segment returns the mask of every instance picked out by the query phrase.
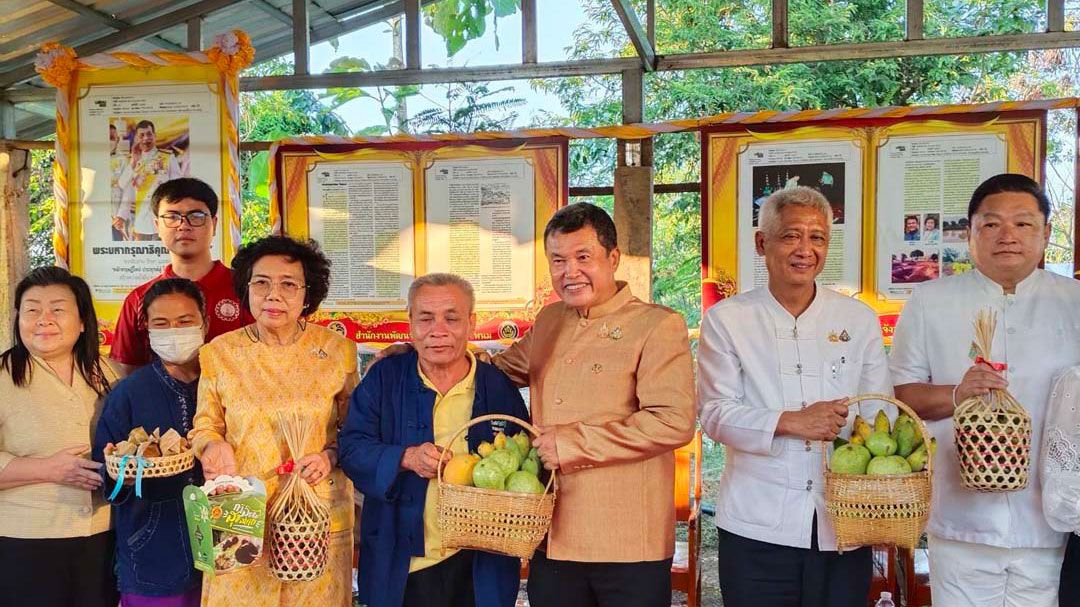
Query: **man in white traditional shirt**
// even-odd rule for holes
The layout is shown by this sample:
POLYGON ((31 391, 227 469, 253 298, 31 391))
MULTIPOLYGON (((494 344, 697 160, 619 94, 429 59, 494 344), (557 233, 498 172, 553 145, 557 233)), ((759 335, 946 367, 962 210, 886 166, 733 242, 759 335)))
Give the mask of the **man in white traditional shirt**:
POLYGON ((913 407, 928 424, 939 445, 933 479, 933 501, 928 529, 931 591, 935 605, 983 607, 1049 607, 1058 605, 1058 582, 1066 535, 1048 525, 1041 508, 1041 474, 1033 463, 1026 489, 1003 493, 982 493, 962 488, 953 432, 952 413, 959 402, 994 389, 1006 388, 1031 414, 1034 434, 1031 462, 1039 462, 1042 432, 1052 377, 1080 361, 1080 282, 1038 269, 1050 236, 1049 200, 1038 184, 1022 174, 998 174, 976 188, 968 207, 970 253, 976 270, 918 285, 903 311, 894 336, 890 367, 897 397, 913 407), (972 351, 973 319, 980 310, 991 310, 998 316, 990 364, 975 364, 972 351))
MULTIPOLYGON (((866 607, 873 567, 869 547, 838 554, 835 536, 824 509, 822 450, 854 416, 845 399, 863 393, 892 393, 878 318, 866 304, 816 285, 828 253, 832 212, 826 199, 814 189, 799 187, 776 192, 763 203, 755 244, 768 269, 768 285, 714 304, 703 320, 699 352, 699 417, 706 434, 726 445, 726 467, 721 478, 716 517, 719 534, 719 581, 725 607, 866 607)), ((874 415, 881 404, 863 409, 864 415, 874 415)))
POLYGON ((136 125, 134 142, 131 149, 130 158, 118 179, 118 185, 124 189, 117 216, 112 219, 114 228, 122 231, 134 240, 150 240, 157 239, 157 232, 151 207, 151 196, 158 186, 170 180, 186 176, 173 153, 157 149, 155 124, 148 120, 142 120, 136 125))

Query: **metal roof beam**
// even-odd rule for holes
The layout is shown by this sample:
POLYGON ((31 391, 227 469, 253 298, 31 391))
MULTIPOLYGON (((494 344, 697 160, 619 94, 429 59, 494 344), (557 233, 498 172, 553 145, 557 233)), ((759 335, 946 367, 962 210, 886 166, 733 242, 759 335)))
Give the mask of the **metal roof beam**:
MULTIPOLYGON (((76 54, 83 57, 106 51, 147 37, 174 26, 181 25, 189 18, 206 15, 245 0, 201 0, 201 1, 136 24, 119 32, 105 36, 75 47, 76 54)), ((31 79, 37 76, 33 64, 34 58, 32 54, 23 66, 0 74, 0 88, 31 79)))
POLYGON ((652 71, 656 70, 657 55, 650 41, 648 33, 638 18, 630 0, 612 0, 613 5, 646 71, 652 71))
MULTIPOLYGON (((103 12, 74 0, 48 0, 50 3, 70 11, 84 16, 118 31, 122 31, 132 27, 131 23, 117 18, 113 15, 103 12)), ((159 36, 152 36, 147 38, 148 41, 164 49, 172 51, 184 51, 183 47, 159 36)))

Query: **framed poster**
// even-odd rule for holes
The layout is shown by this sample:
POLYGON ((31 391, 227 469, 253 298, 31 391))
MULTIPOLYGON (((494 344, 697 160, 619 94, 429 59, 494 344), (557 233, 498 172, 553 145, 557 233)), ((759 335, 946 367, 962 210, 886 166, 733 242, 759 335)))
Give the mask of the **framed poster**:
POLYGON ((59 264, 82 276, 90 285, 99 317, 103 347, 111 344, 113 327, 126 293, 158 275, 170 257, 157 236, 150 202, 157 185, 177 177, 196 177, 210 184, 219 197, 218 228, 213 245, 214 256, 228 261, 240 241, 240 209, 237 120, 238 116, 238 71, 252 62, 254 51, 246 34, 238 30, 218 37, 213 47, 201 53, 158 52, 150 54, 116 52, 77 58, 72 50, 55 44, 44 45, 36 66, 46 81, 57 88, 57 159, 54 170, 54 191, 57 201, 54 247, 59 264))
POLYGON ((968 249, 967 205, 974 190, 986 178, 1002 172, 1022 173, 1042 183, 1046 149, 1045 108, 971 112, 973 106, 952 106, 937 108, 895 108, 793 113, 793 121, 766 121, 753 114, 733 123, 704 127, 702 136, 703 174, 702 232, 703 306, 767 283, 763 260, 756 255, 753 239, 761 202, 773 191, 802 184, 819 190, 829 200, 834 216, 829 253, 818 283, 863 300, 878 312, 887 344, 904 303, 917 283, 970 270, 973 266, 968 249))
POLYGON ((526 332, 540 308, 554 298, 543 250, 542 231, 549 218, 568 198, 566 138, 535 138, 482 141, 461 138, 436 142, 425 140, 378 142, 330 137, 299 138, 276 143, 271 153, 272 219, 277 232, 318 241, 332 262, 332 288, 327 301, 313 319, 370 348, 409 338, 406 308, 408 288, 414 277, 433 272, 450 272, 468 279, 475 289, 478 324, 473 340, 479 343, 509 342, 526 332))

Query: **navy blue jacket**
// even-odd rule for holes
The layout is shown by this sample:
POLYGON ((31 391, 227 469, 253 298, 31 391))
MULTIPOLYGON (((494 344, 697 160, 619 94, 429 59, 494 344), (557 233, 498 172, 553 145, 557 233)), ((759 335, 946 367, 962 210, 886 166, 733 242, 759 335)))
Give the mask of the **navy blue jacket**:
MULTIPOLYGON (((142 498, 135 496, 132 487, 123 487, 111 509, 116 538, 117 573, 121 592, 149 596, 178 596, 201 582, 201 574, 193 568, 192 555, 182 502, 182 488, 190 484, 202 484, 202 474, 197 461, 193 470, 171 477, 142 480, 142 498)), ((126 439, 131 429, 142 426, 148 433, 159 427, 163 434, 171 427, 185 437, 191 428, 195 412, 197 383, 184 384, 168 375, 158 358, 154 362, 136 371, 118 383, 108 395, 94 435, 93 460, 104 462, 103 447, 110 442, 115 444, 126 439)), ((108 496, 116 483, 103 470, 104 490, 108 496)))
MULTIPOLYGON (((433 441, 433 410, 436 393, 424 385, 417 369, 417 353, 411 352, 382 359, 372 367, 352 395, 348 415, 339 436, 339 465, 364 495, 360 532, 361 538, 359 572, 360 602, 371 607, 400 607, 403 601, 411 556, 424 556, 423 513, 429 481, 410 471, 400 471, 400 463, 406 447, 433 441)), ((518 593, 520 560, 516 558, 477 552, 473 562, 473 584, 477 607, 513 607, 518 593)), ((502 413, 528 421, 528 413, 517 387, 492 365, 478 361, 475 376, 475 397, 472 412, 472 418, 491 413, 502 413)), ((500 422, 472 425, 466 436, 470 450, 474 451, 483 440, 492 441, 500 422)), ((519 429, 511 424, 505 430, 509 436, 519 429)))

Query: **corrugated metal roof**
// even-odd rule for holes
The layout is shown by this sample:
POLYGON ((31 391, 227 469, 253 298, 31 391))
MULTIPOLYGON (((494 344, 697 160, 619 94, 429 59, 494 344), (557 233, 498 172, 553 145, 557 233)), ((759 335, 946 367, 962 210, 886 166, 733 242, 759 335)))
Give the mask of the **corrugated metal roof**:
MULTIPOLYGON (((29 71, 40 45, 53 40, 75 48, 88 43, 108 46, 100 50, 123 50, 146 52, 167 48, 175 50, 187 44, 187 27, 182 15, 198 5, 214 8, 203 17, 202 32, 205 47, 218 34, 239 28, 251 35, 259 62, 292 52, 291 0, 0 0, 0 73, 0 86, 7 85, 15 78, 24 86, 45 86, 29 71), (165 19, 167 27, 137 41, 110 45, 110 39, 117 36, 125 26, 136 28, 152 19, 165 19), (170 21, 169 15, 179 15, 170 21)), ((403 11, 404 0, 309 0, 310 43, 314 44, 361 28, 403 11)), ((37 138, 52 132, 50 104, 19 104, 16 108, 16 128, 18 138, 37 138)))

